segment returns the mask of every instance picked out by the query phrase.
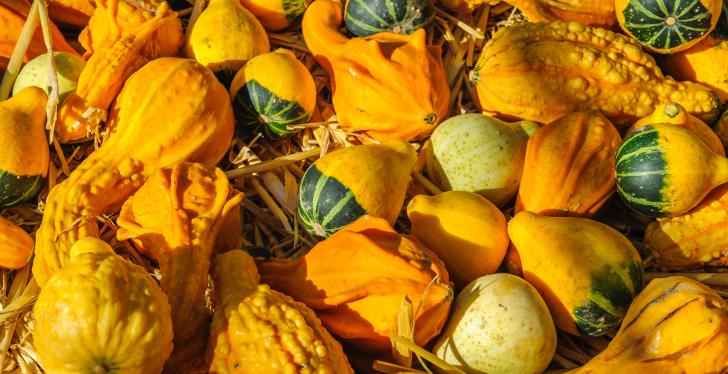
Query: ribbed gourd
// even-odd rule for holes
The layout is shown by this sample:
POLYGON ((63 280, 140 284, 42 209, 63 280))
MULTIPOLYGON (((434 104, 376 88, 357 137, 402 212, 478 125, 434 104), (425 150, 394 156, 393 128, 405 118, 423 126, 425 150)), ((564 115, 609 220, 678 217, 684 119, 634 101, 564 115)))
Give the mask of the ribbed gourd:
POLYGON ((652 56, 642 50, 641 45, 633 39, 611 31, 574 22, 555 21, 548 24, 530 23, 499 29, 485 45, 470 77, 476 88, 478 101, 484 111, 508 118, 516 118, 548 123, 574 111, 599 110, 616 126, 627 126, 653 112, 658 105, 673 102, 679 103, 691 114, 709 123, 717 119, 720 103, 719 97, 709 88, 693 82, 679 82, 663 74, 652 56))
POLYGON ((161 373, 164 363, 172 351, 172 339, 173 335, 169 304, 156 282, 147 271, 115 254, 111 246, 96 238, 85 238, 75 243, 70 252, 71 259, 68 266, 53 276, 41 291, 33 310, 34 321, 33 344, 39 361, 45 372, 54 373, 161 373))
POLYGON ((410 34, 416 30, 427 26, 434 20, 435 12, 435 5, 433 0, 346 0, 344 12, 344 23, 346 27, 353 35, 362 37, 371 35, 381 32, 391 32, 399 34, 410 34))
POLYGON ((303 63, 299 61, 291 51, 283 49, 277 49, 276 51, 259 55, 251 59, 237 72, 230 86, 230 94, 238 128, 243 133, 263 131, 270 136, 288 136, 294 134, 298 131, 288 127, 308 122, 315 108, 317 98, 315 85, 312 75, 303 63))
POLYGON ((34 242, 30 235, 23 229, 4 217, 0 216, 0 243, 2 243, 2 249, 0 249, 0 268, 11 269, 19 269, 27 265, 30 260, 33 253, 33 248, 34 242))
POLYGON ((298 213, 304 227, 309 233, 322 237, 327 237, 366 214, 386 219, 390 224, 394 223, 403 205, 411 171, 414 166, 416 158, 415 151, 406 141, 393 141, 388 143, 352 146, 329 153, 310 166, 306 171, 299 185, 298 198, 298 213))
POLYGON ((616 328, 620 323, 633 299, 643 286, 643 265, 637 250, 627 238, 609 226, 586 218, 545 216, 522 210, 507 224, 516 259, 516 267, 527 281, 539 291, 549 308, 557 328, 571 334, 584 334, 592 336, 600 336, 616 328))
POLYGON ((47 97, 44 91, 37 87, 27 87, 16 95, 7 100, 0 103, 0 163, 0 206, 11 206, 27 201, 35 197, 44 185, 49 165, 49 153, 48 142, 45 130, 45 108, 47 97))
POLYGON ((207 347, 206 358, 210 373, 276 373, 291 372, 333 374, 354 373, 341 346, 321 324, 311 309, 288 296, 260 283, 260 278, 253 258, 241 250, 233 250, 215 257, 214 276, 216 292, 216 306, 207 347))
POLYGON ((647 49, 654 52, 669 54, 687 49, 694 45, 707 36, 716 27, 721 10, 723 0, 696 0, 692 1, 678 0, 615 0, 616 15, 620 25, 625 32, 636 39, 647 49))
POLYGON ((627 206, 639 213, 652 217, 679 216, 696 206, 713 188, 728 181, 728 159, 714 152, 693 132, 683 127, 669 124, 651 124, 637 129, 625 138, 619 148, 616 155, 617 191, 627 206))
POLYGON ((300 18, 304 13, 309 2, 308 0, 241 0, 240 3, 258 19, 264 28, 268 31, 279 31, 293 26, 300 18))

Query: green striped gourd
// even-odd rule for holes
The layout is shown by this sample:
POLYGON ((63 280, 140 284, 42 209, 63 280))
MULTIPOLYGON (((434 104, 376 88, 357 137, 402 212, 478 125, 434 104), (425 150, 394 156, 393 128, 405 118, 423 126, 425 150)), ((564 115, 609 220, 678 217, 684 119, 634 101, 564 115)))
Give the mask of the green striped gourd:
POLYGON ((381 32, 392 32, 400 34, 409 34, 420 28, 425 27, 431 23, 434 18, 434 2, 430 0, 347 0, 344 15, 344 22, 346 27, 353 35, 362 37, 371 35, 381 32))
POLYGON ((308 122, 313 112, 316 102, 316 87, 312 76, 306 67, 298 60, 292 52, 284 49, 279 49, 275 51, 259 55, 248 61, 242 69, 237 72, 230 88, 230 93, 233 103, 233 107, 238 128, 244 132, 257 131, 262 127, 267 134, 274 136, 287 136, 293 134, 298 131, 288 128, 293 125, 308 122))
POLYGON ((638 252, 627 238, 611 227, 587 218, 543 216, 529 211, 521 211, 508 224, 508 233, 514 248, 510 259, 522 273, 523 277, 539 291, 549 308, 557 328, 571 334, 602 335, 618 327, 633 299, 642 287, 643 277, 643 265, 638 252))
POLYGON ((644 215, 652 217, 678 216, 683 214, 697 205, 713 188, 728 181, 728 159, 715 153, 696 135, 685 127, 668 124, 652 124, 637 129, 623 140, 616 154, 617 188, 619 194, 627 206, 644 215))
POLYGON ((298 195, 298 209, 302 224, 311 234, 326 238, 365 214, 386 219, 390 224, 394 223, 402 208, 409 180, 409 176, 416 159, 415 152, 406 141, 394 141, 390 143, 352 146, 329 153, 317 161, 307 169, 300 183, 298 195))

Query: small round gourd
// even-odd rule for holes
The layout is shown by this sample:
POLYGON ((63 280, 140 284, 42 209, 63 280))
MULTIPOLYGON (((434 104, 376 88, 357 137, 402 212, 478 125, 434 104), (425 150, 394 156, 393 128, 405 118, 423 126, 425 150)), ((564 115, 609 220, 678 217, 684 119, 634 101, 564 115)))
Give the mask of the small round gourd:
POLYGON ((420 28, 428 26, 434 18, 434 2, 430 0, 347 0, 344 12, 344 22, 346 27, 353 35, 362 37, 382 32, 392 32, 400 34, 409 34, 420 28))
MULTIPOLYGON (((54 57, 58 81, 59 97, 59 101, 62 102, 68 94, 76 89, 77 83, 82 70, 86 62, 81 57, 65 52, 54 52, 54 57)), ((35 86, 41 88, 47 93, 50 82, 48 74, 48 58, 47 53, 34 58, 24 65, 17 77, 12 90, 12 94, 16 95, 25 88, 29 86, 35 86)))

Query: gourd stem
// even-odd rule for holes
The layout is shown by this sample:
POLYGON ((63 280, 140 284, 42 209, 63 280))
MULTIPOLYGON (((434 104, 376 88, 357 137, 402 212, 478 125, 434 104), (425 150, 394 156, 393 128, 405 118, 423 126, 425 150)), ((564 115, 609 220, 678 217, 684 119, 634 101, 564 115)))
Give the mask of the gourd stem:
POLYGON ((38 0, 34 0, 25 23, 17 41, 10 59, 4 76, 0 85, 0 102, 5 100, 10 96, 11 89, 20 70, 22 62, 37 26, 38 18, 38 0))

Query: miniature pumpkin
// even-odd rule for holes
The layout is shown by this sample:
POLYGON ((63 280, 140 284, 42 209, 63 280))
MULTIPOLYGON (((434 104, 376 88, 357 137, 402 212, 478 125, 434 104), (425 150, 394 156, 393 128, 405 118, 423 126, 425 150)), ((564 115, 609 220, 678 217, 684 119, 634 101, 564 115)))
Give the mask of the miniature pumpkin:
MULTIPOLYGON (((545 0, 506 0, 506 2, 515 6, 523 13, 527 16, 530 22, 542 22, 546 23, 557 20, 570 21, 575 21, 587 25, 609 28, 617 24, 617 19, 614 8, 615 4, 615 0, 561 0, 557 1, 545 0)), ((467 0, 468 3, 478 2, 484 0, 467 0)))
POLYGON ((211 373, 274 373, 300 370, 304 372, 321 373, 354 373, 341 346, 322 326, 312 310, 288 296, 271 289, 268 285, 260 284, 260 279, 253 258, 241 250, 232 250, 216 257, 214 271, 216 294, 216 306, 207 347, 206 359, 211 373))
POLYGON ((446 321, 453 296, 452 287, 443 264, 432 252, 410 237, 397 234, 384 219, 367 216, 363 217, 315 246, 304 256, 296 260, 273 259, 261 262, 258 267, 263 282, 305 304, 316 312, 317 316, 328 330, 356 348, 366 351, 389 351, 391 343, 389 339, 396 327, 397 318, 404 296, 410 299, 417 314, 413 316, 416 326, 413 340, 421 346, 439 334, 446 321))
POLYGON ((305 12, 302 24, 304 38, 310 51, 331 78, 333 95, 332 101, 341 126, 347 131, 360 132, 379 140, 395 138, 407 140, 420 139, 430 134, 447 113, 450 92, 441 58, 440 47, 426 46, 426 32, 421 29, 407 36, 391 33, 379 33, 366 38, 349 39, 338 31, 342 21, 342 6, 337 0, 316 0, 305 12))
POLYGON ((287 28, 293 25, 304 13, 308 4, 308 0, 240 0, 241 4, 257 18, 265 29, 269 31, 279 31, 287 28))
POLYGON ((433 0, 347 0, 344 11, 344 23, 347 29, 355 36, 363 37, 382 32, 391 32, 401 34, 410 34, 416 30, 428 26, 435 18, 435 8, 433 0))
POLYGON ((33 253, 33 240, 29 234, 21 228, 10 221, 0 216, 0 242, 2 245, 0 248, 0 268, 13 269, 19 269, 27 265, 30 260, 33 253))

